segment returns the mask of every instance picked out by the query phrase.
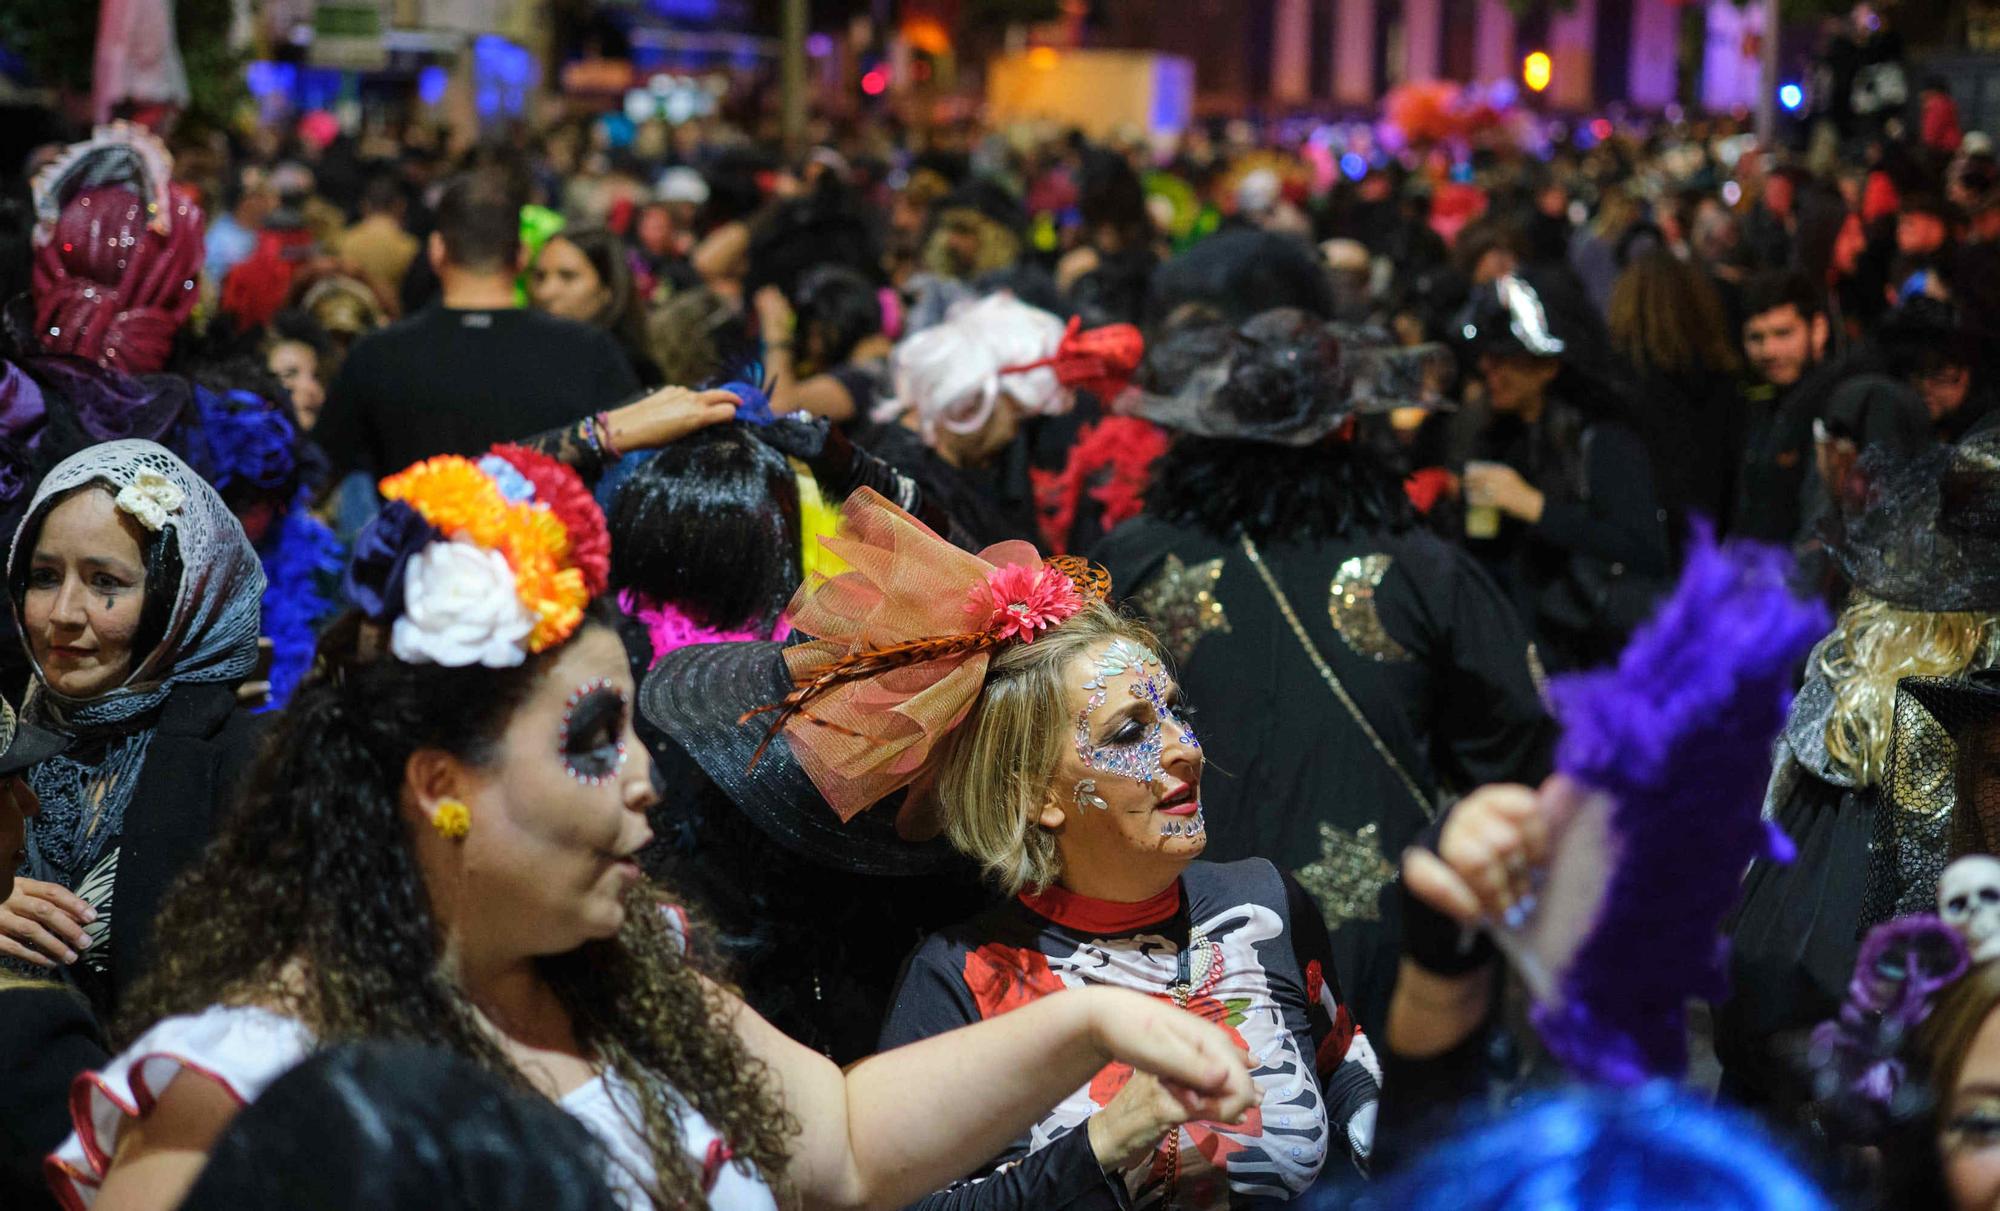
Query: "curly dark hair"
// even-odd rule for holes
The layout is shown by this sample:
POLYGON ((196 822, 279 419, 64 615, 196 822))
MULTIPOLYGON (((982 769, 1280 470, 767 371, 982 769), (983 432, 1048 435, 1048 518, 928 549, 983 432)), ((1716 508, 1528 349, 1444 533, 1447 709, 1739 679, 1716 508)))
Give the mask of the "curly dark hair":
MULTIPOLYGON (((545 652, 510 670, 406 664, 387 655, 381 629, 349 611, 323 635, 314 674, 302 684, 248 777, 244 793, 210 848, 169 894, 157 923, 158 959, 130 996, 119 1036, 128 1042, 153 1021, 223 1003, 277 1004, 308 1025, 322 1046, 363 1039, 410 1040, 447 1048, 526 1089, 527 1081, 502 1052, 445 966, 442 939, 398 802, 408 757, 419 748, 437 748, 473 764, 491 761, 507 723, 561 651, 545 652)), ((681 1105, 702 1113, 768 1183, 780 1184, 794 1127, 771 1088, 767 1071, 723 1022, 724 1003, 686 956, 661 911, 659 890, 643 885, 632 893, 618 935, 537 962, 542 976, 571 1017, 576 1040, 638 1093, 662 1206, 702 1206, 702 1186, 679 1148, 681 1105)), ((610 626, 614 615, 600 602, 586 618, 585 627, 610 626)))

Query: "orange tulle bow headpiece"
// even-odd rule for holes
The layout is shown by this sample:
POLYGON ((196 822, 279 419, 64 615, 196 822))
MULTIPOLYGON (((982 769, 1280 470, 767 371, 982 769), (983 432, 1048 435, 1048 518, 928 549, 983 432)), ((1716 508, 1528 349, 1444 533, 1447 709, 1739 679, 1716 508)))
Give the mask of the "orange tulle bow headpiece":
POLYGON ((849 570, 804 584, 786 611, 795 631, 816 637, 782 654, 795 687, 783 700, 750 714, 775 713, 771 736, 783 733, 800 765, 843 822, 919 778, 935 745, 967 716, 981 692, 991 653, 1014 643, 1029 642, 1110 593, 1105 571, 1072 556, 1045 561, 1033 545, 1020 540, 993 545, 974 555, 954 546, 872 490, 862 489, 846 500, 837 535, 820 540, 849 570))
POLYGON ((1050 368, 1064 388, 1088 390, 1107 403, 1121 392, 1136 372, 1143 358, 1145 348, 1143 335, 1137 327, 1128 323, 1111 324, 1084 330, 1080 318, 1072 316, 1053 356, 1028 363, 1002 368, 1001 375, 1050 368))

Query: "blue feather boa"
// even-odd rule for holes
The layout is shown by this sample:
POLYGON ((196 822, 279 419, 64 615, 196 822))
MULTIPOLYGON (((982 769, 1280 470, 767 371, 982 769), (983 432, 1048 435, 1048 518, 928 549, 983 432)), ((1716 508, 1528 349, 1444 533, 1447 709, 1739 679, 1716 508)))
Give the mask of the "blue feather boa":
POLYGON ((310 668, 320 626, 340 608, 330 588, 338 585, 346 554, 335 533, 308 510, 308 494, 303 490, 260 546, 259 555, 268 583, 262 598, 262 630, 274 647, 268 711, 282 708, 310 668))

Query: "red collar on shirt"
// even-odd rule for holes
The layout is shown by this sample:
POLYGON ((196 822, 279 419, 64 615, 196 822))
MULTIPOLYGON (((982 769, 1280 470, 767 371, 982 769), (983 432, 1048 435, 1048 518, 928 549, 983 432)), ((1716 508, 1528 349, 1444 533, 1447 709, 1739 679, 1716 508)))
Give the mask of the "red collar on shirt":
POLYGON ((1180 884, 1177 880, 1165 890, 1145 900, 1133 902, 1110 901, 1084 896, 1053 885, 1039 894, 1022 893, 1018 899, 1027 908, 1056 923, 1085 934, 1098 935, 1127 932, 1171 917, 1180 906, 1180 884))

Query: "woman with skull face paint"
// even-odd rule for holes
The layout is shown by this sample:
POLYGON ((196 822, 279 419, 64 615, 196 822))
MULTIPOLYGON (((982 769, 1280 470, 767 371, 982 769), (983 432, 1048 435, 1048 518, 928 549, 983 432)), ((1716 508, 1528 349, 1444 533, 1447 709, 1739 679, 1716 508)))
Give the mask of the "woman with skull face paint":
MULTIPOLYGON (((895 828, 912 841, 941 833, 1010 898, 998 908, 925 940, 909 963, 882 1035, 890 1049, 973 1024, 1008 1020, 1077 988, 1125 989, 1222 1027, 1248 1055, 1257 1098, 1245 1117, 1223 1120, 1190 1105, 1163 1082, 1114 1062, 1071 1084, 1061 1102, 984 1159, 976 1177, 932 1193, 923 1207, 1229 1207, 1301 1192, 1330 1158, 1366 1156, 1378 1082, 1368 1045, 1343 1008, 1317 913, 1268 861, 1203 865, 1202 754, 1185 705, 1152 636, 1103 605, 1109 578, 1080 560, 1045 561, 1029 543, 1001 543, 974 555, 955 548, 870 491, 848 498, 838 536, 826 544, 851 570, 803 588, 788 611, 796 631, 816 638, 782 651, 793 689, 749 724, 764 735, 763 759, 797 766, 850 830, 882 799, 905 790, 895 828)), ((700 707, 671 684, 732 663, 746 669, 771 655, 750 644, 682 649, 649 676, 642 709, 667 731, 684 735, 700 707)))
POLYGON ((71 1101, 76 1131, 49 1161, 48 1173, 67 1207, 165 1208, 177 1205, 235 1113, 313 1052, 364 1038, 412 1039, 445 1048, 559 1104, 596 1137, 608 1185, 622 1207, 776 1208, 782 1196, 820 1207, 898 1206, 955 1177, 1108 1062, 1155 1073, 1197 1113, 1234 1120, 1251 1104, 1249 1076, 1223 1030, 1128 993, 1103 990, 1054 999, 1015 1016, 840 1069, 783 1036, 697 969, 684 916, 644 880, 633 857, 650 839, 645 812, 656 796, 650 761, 633 736, 631 672, 606 607, 591 602, 608 584, 608 538, 602 516, 574 471, 523 448, 501 446, 476 461, 450 455, 421 462, 379 485, 389 505, 360 537, 345 586, 351 608, 324 635, 316 668, 287 709, 235 815, 168 902, 161 919, 162 959, 131 1005, 132 1047, 77 1083, 71 1101), (960 1083, 924 1080, 946 1068, 960 1083))

